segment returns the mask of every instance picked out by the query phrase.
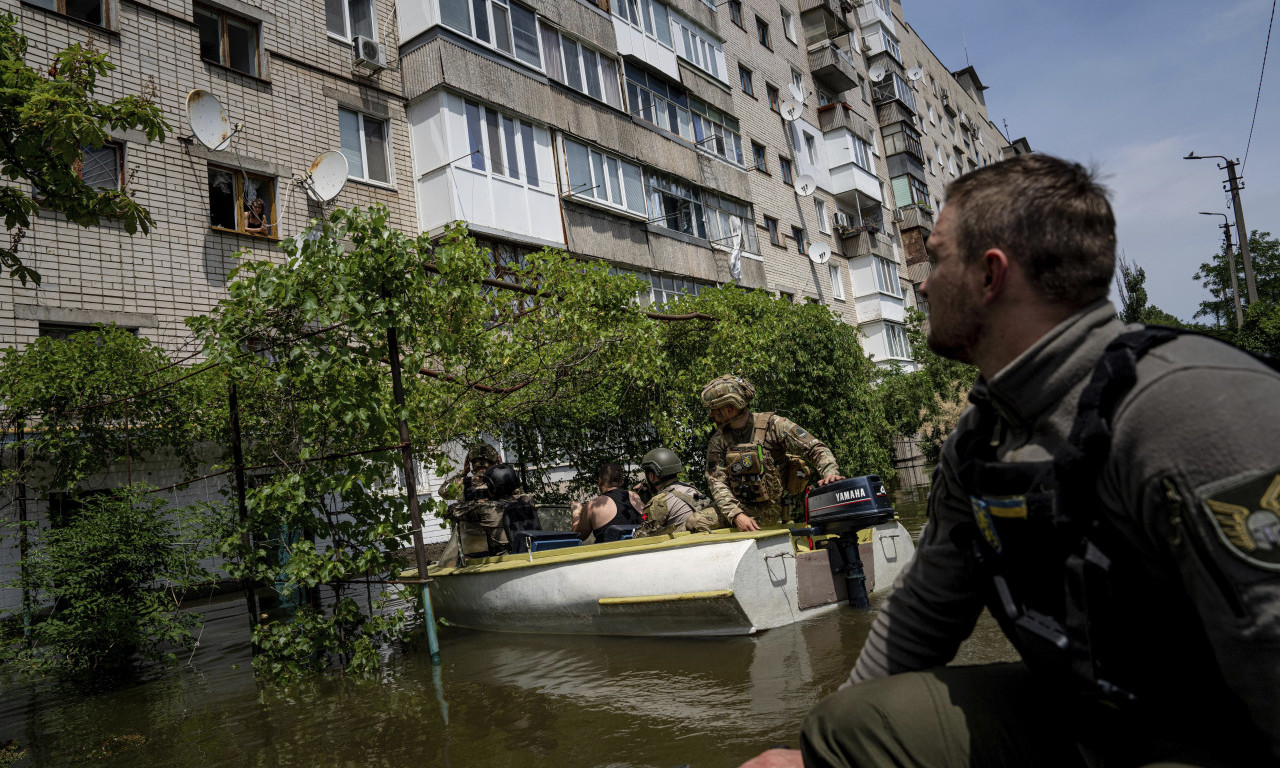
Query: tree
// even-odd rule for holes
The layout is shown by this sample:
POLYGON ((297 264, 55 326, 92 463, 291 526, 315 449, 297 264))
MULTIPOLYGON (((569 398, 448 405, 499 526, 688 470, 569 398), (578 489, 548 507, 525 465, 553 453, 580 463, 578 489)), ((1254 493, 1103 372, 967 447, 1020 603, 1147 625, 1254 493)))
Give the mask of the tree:
POLYGON ((1145 269, 1129 263, 1122 254, 1117 260, 1116 285, 1121 304, 1120 319, 1127 324, 1139 323, 1177 327, 1183 325, 1176 317, 1148 303, 1148 295, 1145 286, 1145 269))
POLYGON ((150 95, 131 95, 106 103, 94 98, 98 78, 115 69, 103 53, 79 42, 56 54, 48 71, 40 72, 26 65, 27 39, 16 29, 17 19, 11 14, 0 15, 0 173, 12 183, 0 187, 0 213, 10 234, 10 242, 0 247, 0 266, 26 285, 30 281, 39 286, 40 273, 23 263, 18 253, 21 242, 42 208, 59 211, 72 223, 85 227, 97 225, 103 218, 118 220, 127 233, 148 233, 154 222, 148 212, 131 197, 127 189, 100 189, 90 186, 80 176, 84 148, 100 149, 108 139, 110 130, 138 129, 151 141, 162 141, 170 127, 150 95))
POLYGON ((607 265, 581 262, 553 249, 526 255, 493 279, 495 260, 461 229, 449 230, 437 244, 425 236, 413 238, 389 228, 385 207, 335 212, 326 220, 312 222, 311 236, 284 242, 293 263, 245 262, 235 270, 227 298, 208 316, 188 320, 210 359, 241 385, 246 462, 262 466, 248 495, 250 548, 236 534, 225 541, 231 575, 308 591, 306 604, 288 620, 266 621, 255 629, 256 670, 276 678, 322 669, 335 659, 351 672, 370 672, 382 662, 376 648, 404 637, 414 617, 355 600, 366 592, 351 585, 377 579, 401 567, 395 553, 411 530, 406 501, 394 482, 400 471, 398 418, 407 417, 415 452, 424 466, 445 473, 455 470, 445 450, 450 443, 482 434, 500 434, 523 414, 557 403, 595 408, 614 380, 634 378, 651 366, 643 332, 649 323, 632 303, 639 281, 610 274, 607 265), (400 348, 407 408, 397 408, 392 397, 390 333, 394 328, 400 348))
MULTIPOLYGON (((1202 263, 1194 278, 1201 281, 1210 298, 1202 301, 1195 317, 1212 317, 1220 325, 1224 319, 1231 332, 1236 331, 1235 312, 1230 296, 1231 281, 1229 263, 1225 254, 1220 252, 1214 254, 1210 261, 1202 263)), ((1280 239, 1272 238, 1271 233, 1253 230, 1250 236, 1250 252, 1259 302, 1268 302, 1273 305, 1280 302, 1280 239)), ((1242 255, 1237 251, 1234 255, 1242 305, 1247 311, 1249 303, 1242 255)))

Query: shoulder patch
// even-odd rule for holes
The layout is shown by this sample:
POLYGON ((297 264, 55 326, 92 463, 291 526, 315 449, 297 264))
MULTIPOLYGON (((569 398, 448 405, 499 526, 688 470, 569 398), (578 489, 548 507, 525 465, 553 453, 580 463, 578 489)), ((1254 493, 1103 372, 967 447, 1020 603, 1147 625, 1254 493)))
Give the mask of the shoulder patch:
POLYGON ((1201 492, 1199 502, 1219 537, 1233 555, 1251 565, 1271 571, 1280 572, 1280 467, 1266 472, 1209 486, 1201 492))
POLYGON ((808 433, 804 429, 797 425, 792 427, 792 432, 798 439, 804 439, 808 437, 808 433))

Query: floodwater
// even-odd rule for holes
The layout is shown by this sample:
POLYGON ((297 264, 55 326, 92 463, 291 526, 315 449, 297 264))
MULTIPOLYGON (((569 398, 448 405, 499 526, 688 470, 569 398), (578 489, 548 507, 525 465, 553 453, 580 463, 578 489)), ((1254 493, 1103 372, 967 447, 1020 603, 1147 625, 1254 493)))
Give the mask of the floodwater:
MULTIPOLYGON (((285 687, 258 686, 251 673, 246 620, 238 596, 227 596, 205 606, 207 621, 197 653, 136 683, 95 689, 45 681, 0 680, 0 745, 12 738, 29 751, 20 766, 440 766, 444 768, 574 766, 717 768, 736 765, 772 745, 798 745, 798 727, 809 708, 843 681, 865 638, 875 611, 841 610, 751 637, 687 639, 544 636, 476 632, 445 627, 440 634, 443 665, 433 668, 424 650, 392 657, 380 682, 325 678, 285 687)), ((986 616, 957 661, 971 663, 1012 658, 1013 651, 986 616)), ((909 489, 895 499, 904 523, 915 534, 923 521, 924 489, 909 489)))

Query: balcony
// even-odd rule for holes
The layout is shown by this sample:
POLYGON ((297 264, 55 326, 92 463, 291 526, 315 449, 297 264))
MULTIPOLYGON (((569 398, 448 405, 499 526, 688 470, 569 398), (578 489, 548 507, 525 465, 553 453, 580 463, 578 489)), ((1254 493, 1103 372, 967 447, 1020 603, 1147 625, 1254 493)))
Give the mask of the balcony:
POLYGON ((925 161, 924 151, 920 140, 903 131, 885 136, 884 141, 886 156, 890 156, 902 153, 910 155, 923 165, 925 161))
POLYGON ((904 231, 916 229, 923 229, 927 232, 931 232, 934 225, 934 215, 931 208, 921 205, 914 205, 898 209, 904 218, 899 224, 899 230, 904 231))
POLYGON ((894 72, 886 73, 885 79, 874 85, 872 91, 874 105, 879 106, 895 100, 900 102, 914 114, 916 109, 914 94, 906 80, 894 72))
POLYGON ((889 0, 869 0, 858 7, 858 26, 865 30, 874 25, 881 24, 896 37, 896 27, 889 0))
POLYGON ((866 120, 846 103, 841 102, 818 107, 819 128, 824 134, 841 129, 846 129, 869 144, 872 140, 872 127, 866 120))
POLYGON ((821 15, 822 24, 828 32, 838 29, 840 35, 854 30, 846 14, 853 9, 850 3, 837 0, 799 0, 799 6, 800 14, 806 28, 812 26, 810 22, 814 16, 821 15))
POLYGON ((892 259, 893 255, 889 239, 883 231, 875 232, 876 227, 869 228, 855 228, 841 232, 840 239, 840 251, 843 256, 850 259, 874 255, 892 259))
POLYGON ((811 48, 808 53, 809 66, 815 79, 836 92, 843 92, 857 85, 858 79, 853 61, 841 50, 828 40, 826 43, 811 48))

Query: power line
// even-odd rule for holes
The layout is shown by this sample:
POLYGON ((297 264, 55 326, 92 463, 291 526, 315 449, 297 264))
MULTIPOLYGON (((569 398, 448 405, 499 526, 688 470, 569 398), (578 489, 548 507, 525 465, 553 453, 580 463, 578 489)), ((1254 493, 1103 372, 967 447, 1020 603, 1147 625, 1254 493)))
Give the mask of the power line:
POLYGON ((1250 130, 1244 158, 1241 164, 1241 175, 1243 175, 1248 156, 1255 124, 1261 93, 1266 62, 1269 49, 1269 43, 1275 14, 1276 4, 1276 0, 1273 0, 1273 5, 1270 18, 1262 62, 1260 77, 1250 130))

